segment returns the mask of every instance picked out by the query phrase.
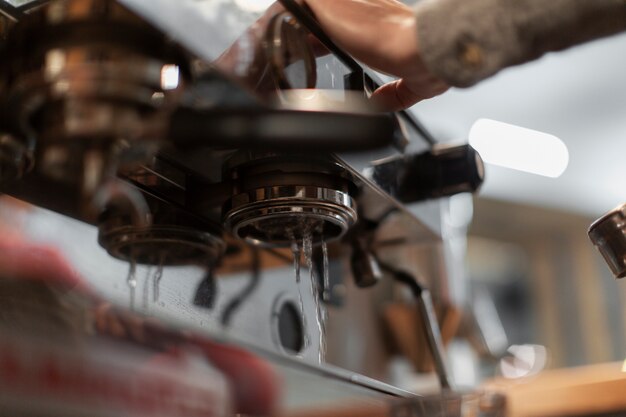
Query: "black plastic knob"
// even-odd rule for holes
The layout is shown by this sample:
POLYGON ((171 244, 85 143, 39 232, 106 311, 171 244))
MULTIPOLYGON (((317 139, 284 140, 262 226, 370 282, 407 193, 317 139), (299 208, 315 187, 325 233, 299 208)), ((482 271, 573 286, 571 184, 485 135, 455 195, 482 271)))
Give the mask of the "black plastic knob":
POLYGON ((351 260, 350 258, 353 278, 354 276, 355 284, 360 288, 367 288, 375 285, 382 280, 383 276, 381 269, 376 258, 365 242, 357 239, 353 242, 351 260))
POLYGON ((478 152, 469 145, 455 146, 437 147, 427 152, 411 155, 407 155, 387 161, 373 167, 371 173, 372 180, 393 196, 405 203, 419 201, 431 198, 445 197, 465 192, 476 192, 484 181, 484 164, 478 152))

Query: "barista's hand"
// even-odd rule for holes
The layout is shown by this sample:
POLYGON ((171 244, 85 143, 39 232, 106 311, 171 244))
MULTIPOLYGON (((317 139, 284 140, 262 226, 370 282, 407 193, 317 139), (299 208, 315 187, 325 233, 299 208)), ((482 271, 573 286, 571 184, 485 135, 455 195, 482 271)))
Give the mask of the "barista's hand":
POLYGON ((421 58, 417 34, 415 13, 411 8, 395 0, 304 0, 307 6, 312 10, 322 27, 335 43, 358 60, 379 71, 398 77, 398 80, 385 85, 375 92, 372 99, 385 110, 397 110, 407 108, 421 100, 433 97, 446 91, 450 87, 428 71, 421 58))

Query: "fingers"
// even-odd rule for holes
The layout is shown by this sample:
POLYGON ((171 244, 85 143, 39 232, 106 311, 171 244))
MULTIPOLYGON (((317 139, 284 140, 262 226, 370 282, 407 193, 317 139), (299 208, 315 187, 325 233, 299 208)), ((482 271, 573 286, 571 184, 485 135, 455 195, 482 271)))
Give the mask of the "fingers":
POLYGON ((408 83, 405 79, 400 79, 386 84, 377 89, 371 96, 372 103, 378 108, 384 111, 397 111, 409 108, 413 105, 422 100, 437 96, 448 90, 449 86, 444 83, 439 81, 427 80, 416 85, 408 83))
POLYGON ((378 108, 384 111, 396 111, 408 108, 422 99, 420 95, 414 93, 405 86, 406 84, 401 80, 397 80, 386 84, 377 89, 371 96, 372 103, 378 108))
POLYGON ((393 0, 309 0, 305 3, 311 9, 325 33, 341 48, 358 60, 377 70, 400 77, 415 72, 414 68, 419 62, 415 16, 412 9, 400 2, 393 0))

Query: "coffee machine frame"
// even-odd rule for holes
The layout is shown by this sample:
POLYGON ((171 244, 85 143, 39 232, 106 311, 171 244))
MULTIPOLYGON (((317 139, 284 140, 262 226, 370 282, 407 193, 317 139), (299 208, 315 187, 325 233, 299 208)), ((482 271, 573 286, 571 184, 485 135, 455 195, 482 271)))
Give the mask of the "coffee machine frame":
MULTIPOLYGON (((364 291, 355 270, 354 254, 409 270, 432 290, 436 305, 458 303, 463 296, 462 253, 454 249, 454 239, 465 236, 446 221, 447 194, 425 193, 422 201, 402 201, 398 189, 398 175, 368 175, 370 168, 407 155, 432 153, 437 142, 409 111, 386 116, 386 122, 356 105, 346 112, 332 107, 338 102, 345 106, 354 91, 363 99, 382 82, 380 75, 363 67, 333 44, 307 11, 291 0, 281 2, 288 13, 253 26, 258 16, 229 1, 214 1, 122 0, 112 3, 163 37, 164 49, 177 51, 158 63, 160 82, 166 68, 179 67, 180 82, 171 90, 152 84, 148 109, 131 107, 131 127, 138 127, 140 140, 106 142, 107 146, 80 147, 82 164, 66 164, 58 177, 29 164, 0 186, 2 192, 64 216, 38 210, 38 217, 68 231, 69 236, 56 240, 70 254, 77 254, 76 241, 92 240, 79 250, 86 259, 79 268, 100 291, 122 304, 128 292, 112 283, 111 275, 124 275, 125 262, 135 255, 138 271, 171 266, 159 303, 136 308, 194 328, 216 338, 228 338, 264 354, 292 380, 315 380, 321 376, 338 381, 348 395, 413 395, 384 383, 389 353, 377 318, 381 308, 401 292, 388 280, 364 291), (313 244, 328 240, 329 266, 313 259, 306 271, 328 268, 330 276, 323 290, 323 302, 328 309, 328 363, 319 364, 323 328, 316 325, 316 293, 302 293, 302 285, 293 279, 292 254, 284 236, 278 238, 266 227, 249 228, 261 219, 272 226, 293 219, 296 226, 303 217, 321 220, 313 232, 313 244), (295 142, 317 137, 322 145, 324 137, 346 139, 359 153, 318 153, 314 156, 299 151, 295 142), (383 141, 387 146, 362 150, 368 132, 377 131, 354 124, 341 133, 323 131, 322 126, 350 118, 394 134, 383 141), (329 51, 319 58, 305 51, 297 60, 305 63, 303 73, 283 58, 302 46, 302 33, 314 35, 329 51), (191 126, 197 114, 212 122, 206 138, 196 132, 174 135, 176 126, 191 126), (289 122, 297 124, 292 136, 268 152, 262 138, 275 138, 289 122), (114 155, 114 175, 124 186, 110 185, 103 197, 96 188, 111 171, 102 168, 114 155), (291 98, 290 90, 327 92, 333 100, 318 102, 291 98), (101 245, 119 262, 102 253, 96 242, 94 226, 99 226, 101 245), (183 246, 196 256, 166 257, 183 246), (242 123, 244 135, 227 129, 234 120, 242 123), (99 202, 97 215, 85 208, 85 200, 99 202), (180 263, 213 271, 207 274, 180 267, 180 263), (304 311, 304 323, 293 319, 293 311, 304 311), (228 141, 240 140, 241 148, 223 146, 228 141), (182 296, 193 298, 198 309, 181 300, 182 296), (181 102, 192 111, 175 113, 181 102), (146 200, 145 207, 134 201, 137 194, 146 200), (152 255, 167 246, 164 256, 152 255), (199 297, 202 290, 214 296, 199 297), (293 344, 294 333, 301 342, 293 344)), ((34 155, 45 161, 59 161, 57 145, 31 150, 30 138, 21 131, 25 158, 34 155)), ((4 12, 19 21, 41 11, 13 7, 0 1, 4 12)), ((44 123, 37 133, 39 146, 51 125, 44 123)), ((104 65, 115 63, 119 55, 112 53, 104 65)), ((304 235, 293 227, 291 232, 299 242, 304 235)), ((479 184, 454 190, 474 191, 479 184)), ((5 137, 17 135, 12 125, 5 137)), ((106 137, 121 136, 117 130, 106 137)), ((295 387, 291 397, 300 398, 295 387)), ((430 187, 418 182, 414 187, 430 187)))

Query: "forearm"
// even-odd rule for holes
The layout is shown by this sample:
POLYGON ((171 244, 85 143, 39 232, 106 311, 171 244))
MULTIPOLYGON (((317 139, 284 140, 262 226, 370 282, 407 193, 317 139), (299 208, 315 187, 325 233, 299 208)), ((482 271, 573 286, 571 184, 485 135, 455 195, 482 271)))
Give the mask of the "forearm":
POLYGON ((419 47, 422 59, 431 72, 451 85, 462 87, 469 86, 496 73, 503 68, 532 60, 547 52, 559 50, 584 42, 626 30, 626 0, 425 0, 417 5, 417 26, 419 47))

